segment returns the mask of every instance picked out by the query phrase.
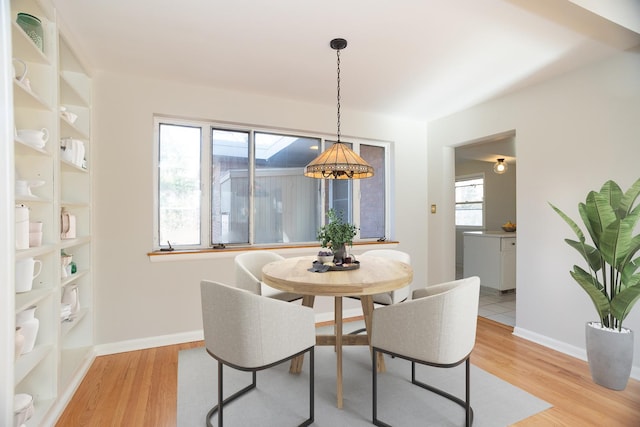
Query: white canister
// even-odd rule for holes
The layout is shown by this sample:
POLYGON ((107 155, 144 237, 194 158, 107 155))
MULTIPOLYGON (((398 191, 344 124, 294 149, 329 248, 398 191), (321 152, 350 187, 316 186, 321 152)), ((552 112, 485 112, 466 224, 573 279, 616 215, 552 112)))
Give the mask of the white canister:
POLYGON ((20 250, 29 248, 29 210, 26 206, 22 204, 15 205, 15 229, 16 249, 20 250))
POLYGON ((15 289, 16 293, 19 293, 31 291, 34 279, 41 273, 42 267, 42 261, 32 258, 28 258, 19 260, 15 262, 15 289))

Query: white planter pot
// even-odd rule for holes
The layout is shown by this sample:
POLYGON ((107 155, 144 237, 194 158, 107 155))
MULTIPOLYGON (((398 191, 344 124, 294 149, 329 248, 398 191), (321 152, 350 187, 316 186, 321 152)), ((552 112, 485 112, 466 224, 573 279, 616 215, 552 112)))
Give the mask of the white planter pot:
POLYGON ((622 332, 612 329, 601 328, 600 322, 586 322, 586 348, 589 365, 592 378, 595 383, 614 390, 625 390, 632 369, 634 340, 632 331, 622 327, 622 332))

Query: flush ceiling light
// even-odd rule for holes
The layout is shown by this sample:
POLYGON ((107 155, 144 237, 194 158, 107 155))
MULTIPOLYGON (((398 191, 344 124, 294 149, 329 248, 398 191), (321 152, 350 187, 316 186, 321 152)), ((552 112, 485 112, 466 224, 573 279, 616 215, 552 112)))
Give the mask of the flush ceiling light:
POLYGON ((508 166, 504 158, 499 158, 495 164, 494 163, 493 169, 496 174, 502 174, 506 172, 508 168, 508 166))
POLYGON ((331 40, 330 45, 337 53, 337 142, 317 157, 305 167, 304 175, 311 178, 328 179, 358 179, 372 177, 374 174, 374 169, 364 160, 344 143, 340 141, 340 50, 344 49, 347 45, 347 40, 338 38, 331 40))

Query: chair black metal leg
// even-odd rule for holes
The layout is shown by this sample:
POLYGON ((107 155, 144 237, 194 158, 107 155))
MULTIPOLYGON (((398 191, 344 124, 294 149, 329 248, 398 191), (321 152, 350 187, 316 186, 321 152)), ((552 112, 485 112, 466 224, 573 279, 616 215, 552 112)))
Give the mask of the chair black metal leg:
POLYGON ((470 404, 470 361, 468 357, 465 361, 465 394, 466 402, 459 398, 442 390, 419 381, 415 377, 415 362, 412 361, 412 383, 427 390, 431 391, 454 402, 465 409, 465 426, 470 427, 473 422, 473 410, 470 404))
MULTIPOLYGON (((215 413, 218 413, 218 427, 223 427, 223 412, 224 406, 250 391, 256 387, 257 372, 253 369, 252 374, 252 383, 223 400, 223 363, 218 360, 218 404, 213 407, 207 414, 206 419, 206 427, 212 427, 211 418, 215 413)), ((309 418, 297 427, 304 427, 308 426, 314 422, 315 397, 315 377, 314 368, 315 364, 314 355, 314 347, 310 347, 306 352, 310 352, 310 357, 309 400, 309 418)), ((293 357, 284 360, 289 360, 293 357)), ((303 354, 304 352, 298 353, 303 354)))
POLYGON ((466 426, 469 427, 472 425, 473 419, 473 414, 471 409, 470 398, 470 361, 468 357, 465 364, 466 378, 465 384, 466 390, 466 426))
MULTIPOLYGON (((474 415, 470 402, 470 361, 468 356, 465 360, 465 401, 459 398, 437 388, 416 380, 415 360, 411 360, 411 383, 446 398, 461 406, 465 411, 465 423, 466 427, 472 427, 474 415)), ((374 425, 384 427, 391 427, 390 425, 382 421, 377 418, 377 374, 376 363, 378 350, 374 347, 372 350, 372 421, 374 425)), ((441 367, 451 367, 456 365, 450 365, 446 366, 438 365, 441 367)))
POLYGON ((310 354, 309 358, 310 362, 310 376, 309 397, 310 401, 309 408, 309 418, 302 423, 299 427, 304 427, 308 426, 314 422, 314 398, 315 394, 314 389, 314 380, 315 376, 314 371, 314 350, 313 346, 310 350, 310 354))
POLYGON ((377 418, 377 356, 378 350, 374 347, 372 350, 372 398, 373 402, 372 409, 372 421, 374 425, 382 427, 391 427, 390 425, 385 423, 377 418))
POLYGON ((207 414, 206 419, 206 427, 213 427, 211 423, 211 417, 218 411, 218 427, 223 427, 223 407, 227 404, 256 387, 256 372, 252 371, 252 383, 230 396, 223 400, 223 363, 218 360, 218 404, 213 407, 207 414))

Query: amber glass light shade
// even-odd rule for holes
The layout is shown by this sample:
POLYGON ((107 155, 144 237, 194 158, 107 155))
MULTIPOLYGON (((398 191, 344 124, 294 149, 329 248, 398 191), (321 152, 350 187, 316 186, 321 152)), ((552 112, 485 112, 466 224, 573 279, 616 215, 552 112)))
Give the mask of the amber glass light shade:
POLYGON ((332 146, 317 157, 305 167, 304 175, 311 178, 328 179, 358 179, 372 177, 374 174, 374 168, 342 142, 336 142, 332 146))

